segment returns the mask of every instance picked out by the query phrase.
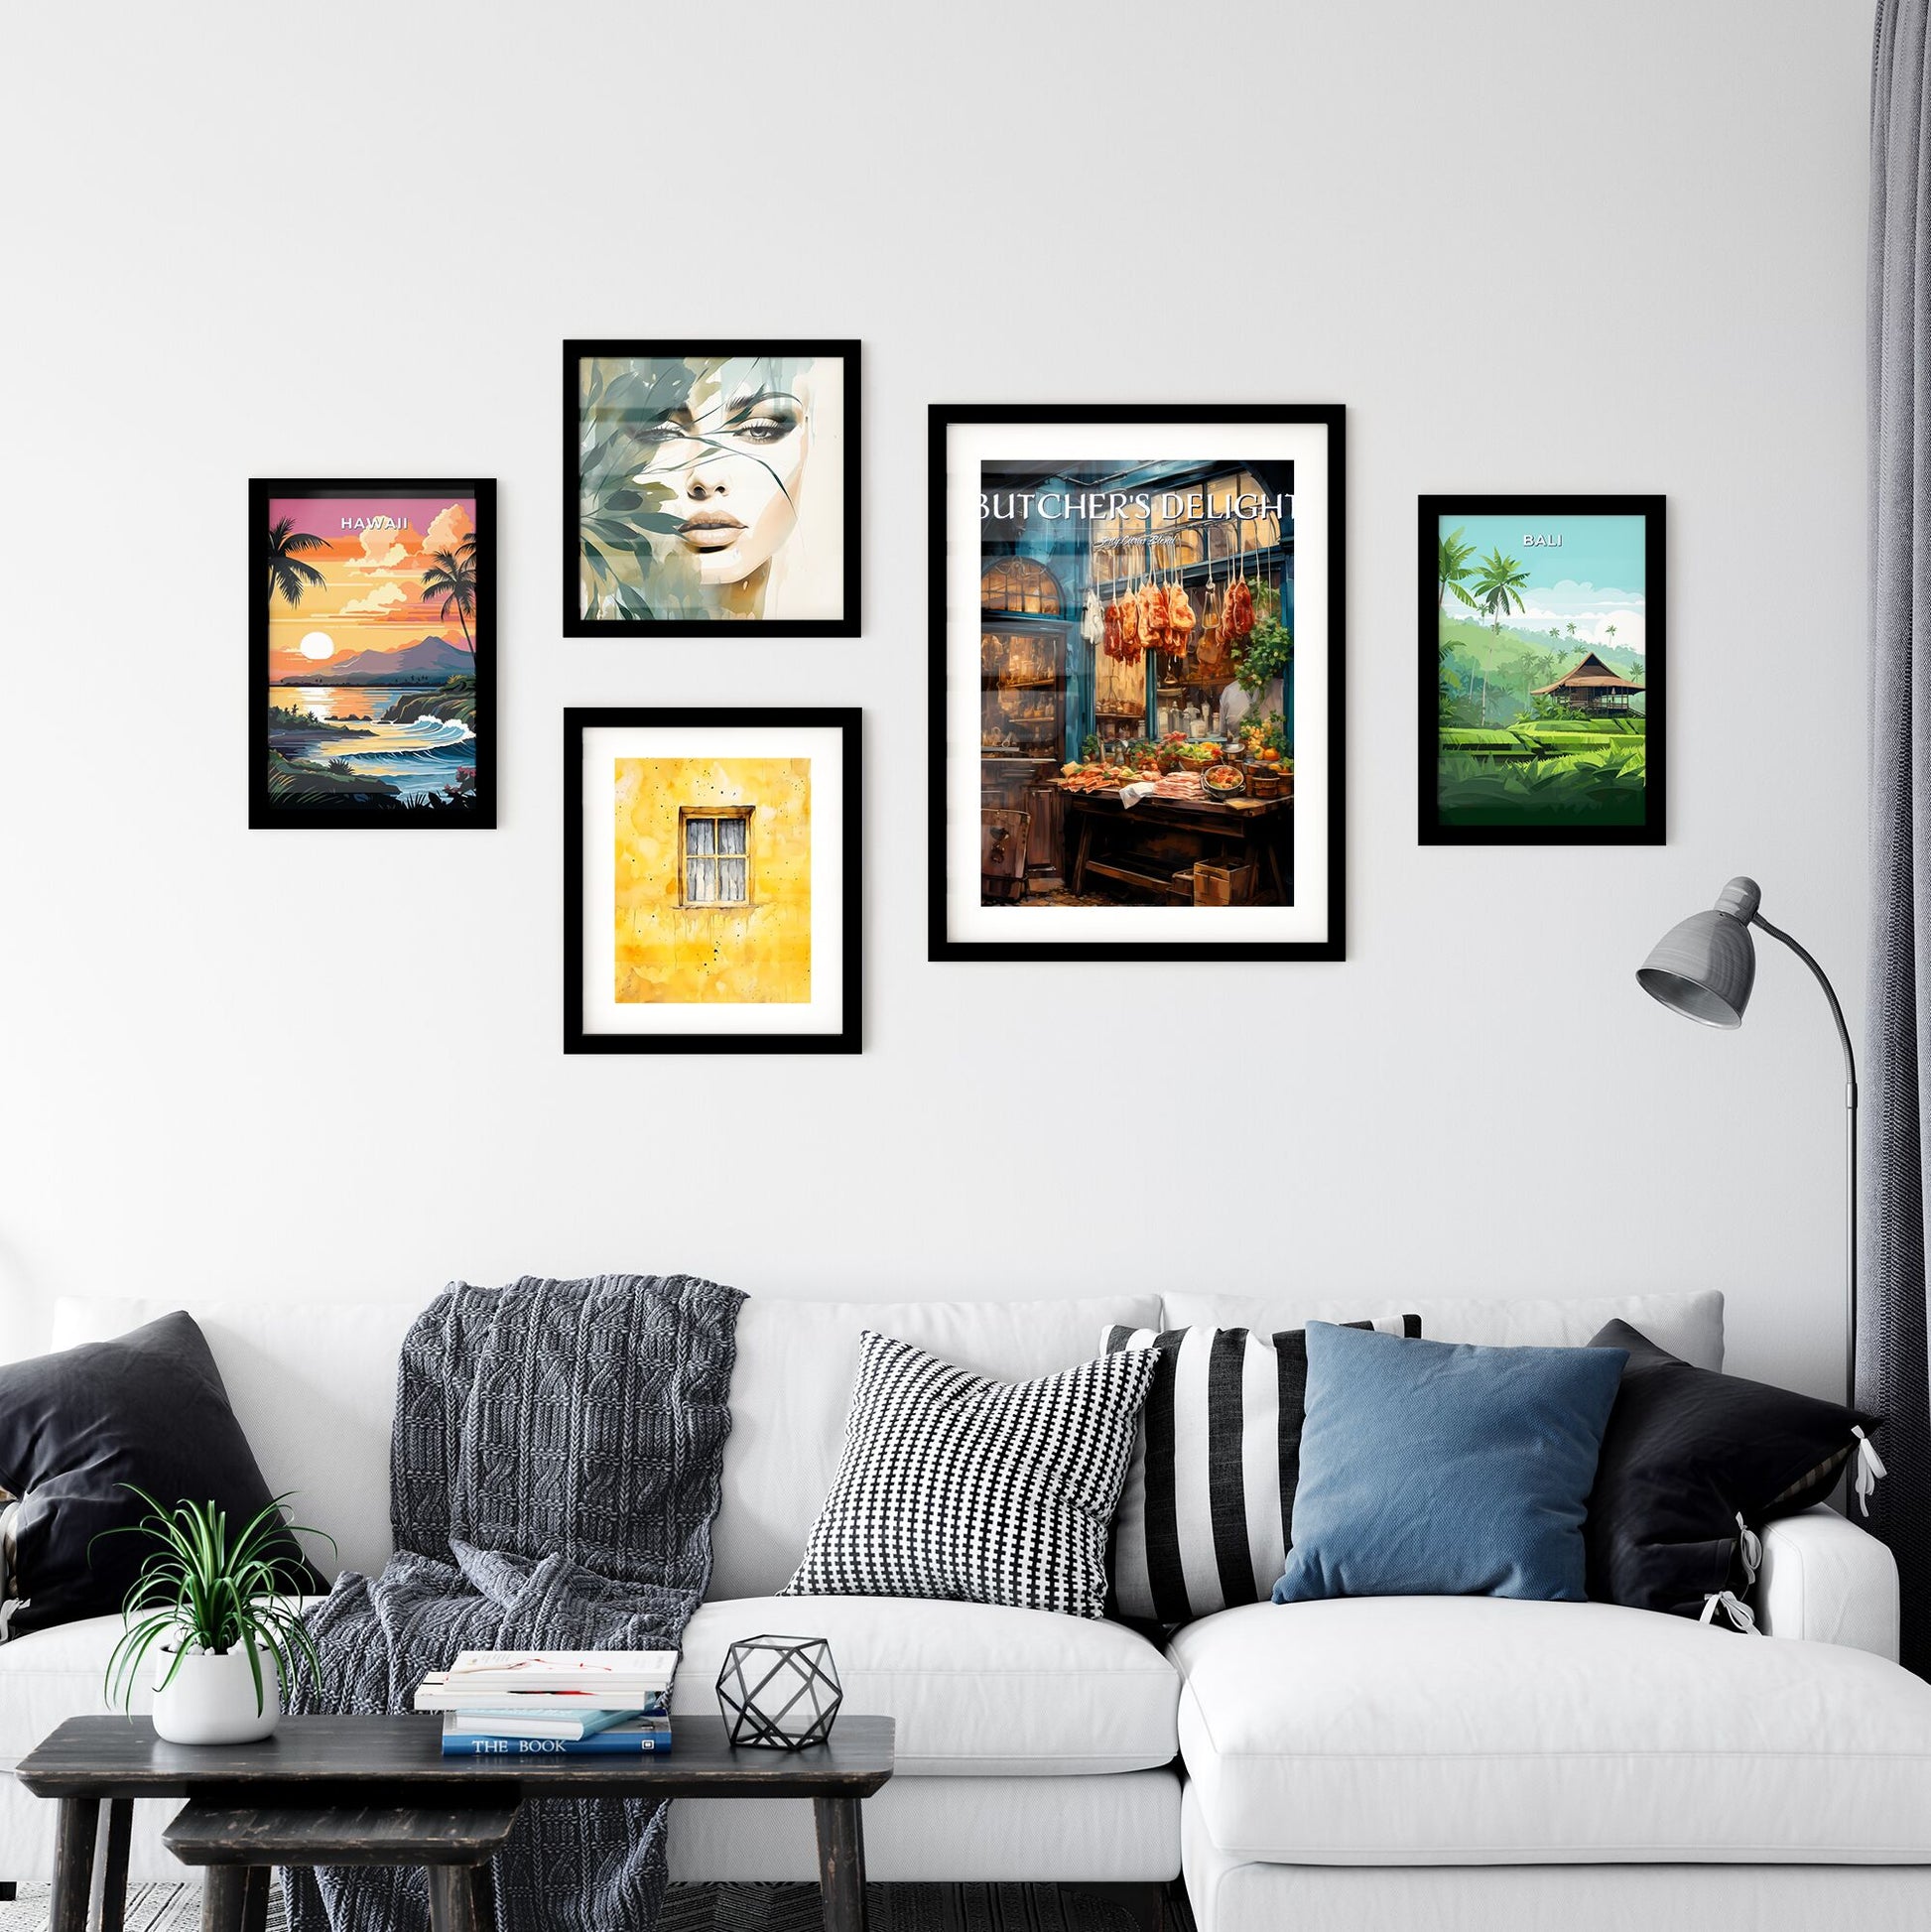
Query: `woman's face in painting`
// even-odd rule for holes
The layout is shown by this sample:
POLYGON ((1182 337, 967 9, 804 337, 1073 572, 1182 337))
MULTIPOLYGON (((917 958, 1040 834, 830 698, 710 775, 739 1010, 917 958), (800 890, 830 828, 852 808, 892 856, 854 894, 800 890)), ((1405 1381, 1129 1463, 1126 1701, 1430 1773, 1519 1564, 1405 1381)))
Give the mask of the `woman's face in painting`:
POLYGON ((740 581, 767 564, 796 527, 798 494, 812 440, 810 377, 796 366, 758 358, 736 358, 706 366, 685 402, 640 429, 639 437, 652 451, 638 479, 670 488, 674 495, 654 506, 677 523, 674 540, 697 566, 702 583, 722 584, 740 581))

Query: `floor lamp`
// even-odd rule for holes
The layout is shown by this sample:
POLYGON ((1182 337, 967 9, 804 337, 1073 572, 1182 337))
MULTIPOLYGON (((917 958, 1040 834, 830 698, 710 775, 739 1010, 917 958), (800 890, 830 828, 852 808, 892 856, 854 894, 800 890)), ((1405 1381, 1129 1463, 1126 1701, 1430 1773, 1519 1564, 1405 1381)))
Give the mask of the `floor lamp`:
POLYGON ((1658 943, 1636 975, 1643 988, 1670 1010, 1706 1025, 1733 1029, 1740 1025, 1752 989, 1755 962, 1750 927, 1754 926, 1787 946, 1810 969, 1825 993, 1840 1040, 1845 1064, 1847 1123, 1846 1373, 1847 1401, 1855 1406, 1858 1287, 1857 1173, 1859 1095, 1853 1047, 1836 992, 1818 962, 1795 940, 1759 915, 1760 890, 1752 879, 1738 876, 1728 881, 1714 909, 1696 913, 1672 928, 1658 943))

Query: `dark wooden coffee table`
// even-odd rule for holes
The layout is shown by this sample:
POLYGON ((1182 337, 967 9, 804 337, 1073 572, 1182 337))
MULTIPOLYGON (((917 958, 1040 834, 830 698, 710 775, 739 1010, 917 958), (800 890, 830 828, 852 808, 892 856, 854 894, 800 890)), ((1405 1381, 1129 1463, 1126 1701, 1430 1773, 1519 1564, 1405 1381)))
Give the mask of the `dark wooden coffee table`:
MULTIPOLYGON (((266 1741, 238 1746, 181 1746, 158 1740, 149 1720, 102 1716, 68 1719, 15 1768, 26 1788, 61 1805, 50 1932, 86 1932, 101 1805, 110 1806, 103 1932, 119 1932, 125 1889, 128 1828, 134 1799, 185 1798, 195 1813, 183 1844, 205 1855, 224 1837, 259 1847, 279 1846, 299 1822, 307 1843, 331 1843, 329 1814, 389 1815, 378 1827, 397 1856, 364 1862, 410 1863, 407 1819, 420 1817, 426 1844, 454 1838, 438 1814, 511 1810, 524 1799, 568 1796, 808 1798, 814 1802, 826 1932, 865 1932, 861 1801, 887 1782, 894 1769, 894 1724, 889 1717, 844 1716, 826 1744, 792 1752, 730 1746, 720 1718, 678 1718, 675 1749, 664 1756, 570 1755, 446 1758, 441 1751, 441 1722, 435 1717, 290 1717, 266 1741)), ((250 1923, 266 1908, 266 1880, 249 1877, 275 1862, 264 1850, 262 1866, 196 1857, 224 1874, 207 1892, 222 1932, 250 1923)))

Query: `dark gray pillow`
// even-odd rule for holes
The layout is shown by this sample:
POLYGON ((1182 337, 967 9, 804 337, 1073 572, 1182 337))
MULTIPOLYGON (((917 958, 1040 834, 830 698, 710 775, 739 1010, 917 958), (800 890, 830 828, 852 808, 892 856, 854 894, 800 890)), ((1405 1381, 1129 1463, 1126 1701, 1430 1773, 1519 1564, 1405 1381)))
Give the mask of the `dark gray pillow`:
POLYGON ((1601 1450, 1585 1527, 1590 1598, 1636 1608, 1700 1617, 1710 1597, 1742 1591, 1750 1580, 1744 1552, 1764 1523, 1826 1499, 1858 1444, 1853 1429, 1875 1430, 1877 1417, 1828 1401, 1696 1367, 1664 1351, 1626 1323, 1613 1320, 1594 1337, 1590 1347, 1623 1349, 1628 1357, 1601 1450))
MULTIPOLYGON (((7 1583, 16 1600, 4 1627, 14 1635, 119 1610, 151 1545, 144 1538, 101 1533, 140 1522, 148 1508, 125 1484, 137 1484, 164 1504, 211 1501, 228 1513, 231 1536, 271 1501, 271 1493, 231 1407, 205 1338, 188 1314, 177 1312, 119 1338, 0 1367, 0 1488, 17 1496, 7 1583)), ((290 1571, 311 1592, 326 1588, 288 1536, 284 1539, 290 1571)))

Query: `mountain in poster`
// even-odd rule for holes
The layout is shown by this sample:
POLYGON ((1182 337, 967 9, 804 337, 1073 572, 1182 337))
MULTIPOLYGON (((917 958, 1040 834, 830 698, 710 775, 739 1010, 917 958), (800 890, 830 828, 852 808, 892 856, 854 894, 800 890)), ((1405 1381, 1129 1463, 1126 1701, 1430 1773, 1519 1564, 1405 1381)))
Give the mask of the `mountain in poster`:
MULTIPOLYGON (((1575 667, 1591 652, 1615 672, 1640 684, 1645 673, 1642 650, 1504 626, 1497 628, 1478 619, 1443 616, 1439 625, 1444 668, 1454 692, 1474 703, 1481 685, 1487 686, 1492 721, 1507 722, 1532 709, 1533 691, 1575 667)), ((1635 700, 1631 709, 1641 712, 1641 700, 1635 700)), ((1471 723, 1479 720, 1467 715, 1459 721, 1471 723)))
MULTIPOLYGON (((428 636, 413 644, 392 649, 366 649, 332 661, 326 669, 326 683, 339 684, 350 682, 419 679, 440 682, 452 675, 472 670, 471 653, 437 636, 428 636)), ((315 682, 322 674, 312 672, 306 680, 300 675, 285 675, 276 681, 286 683, 315 682)))
POLYGON ((487 740, 486 562, 477 520, 478 494, 458 487, 418 494, 293 486, 291 495, 259 482, 250 493, 265 568, 257 589, 266 601, 265 647, 255 659, 265 712, 265 754, 250 812, 252 825, 304 824, 310 808, 379 822, 407 815, 410 823, 483 824, 487 819, 482 766, 487 740))

